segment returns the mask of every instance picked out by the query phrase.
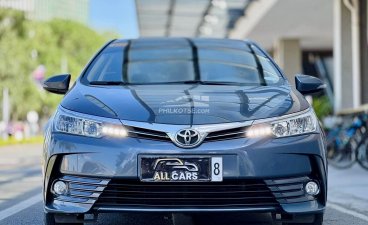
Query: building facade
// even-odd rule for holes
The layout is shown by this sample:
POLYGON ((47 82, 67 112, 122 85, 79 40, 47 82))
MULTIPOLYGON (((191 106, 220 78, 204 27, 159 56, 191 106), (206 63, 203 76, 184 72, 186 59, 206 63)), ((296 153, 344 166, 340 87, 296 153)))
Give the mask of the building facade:
POLYGON ((73 0, 35 0, 35 8, 33 18, 39 20, 49 20, 55 18, 59 18, 63 19, 76 21, 84 24, 88 24, 89 10, 89 0, 77 0, 79 1, 73 0))
POLYGON ((0 0, 0 8, 9 8, 18 10, 23 11, 28 15, 32 14, 34 12, 35 8, 35 0, 0 0))

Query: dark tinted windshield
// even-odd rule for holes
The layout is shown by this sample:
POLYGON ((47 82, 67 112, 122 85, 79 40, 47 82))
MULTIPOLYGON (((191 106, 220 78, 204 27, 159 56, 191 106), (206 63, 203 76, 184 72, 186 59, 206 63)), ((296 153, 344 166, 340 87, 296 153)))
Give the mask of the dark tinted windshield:
POLYGON ((191 41, 186 39, 146 40, 139 39, 130 41, 116 41, 112 43, 96 58, 88 69, 83 79, 93 83, 110 81, 123 82, 129 84, 141 84, 172 83, 194 81, 236 83, 247 85, 267 85, 280 83, 282 79, 280 74, 273 64, 257 47, 249 45, 242 41, 214 40, 208 41, 201 39, 191 41))

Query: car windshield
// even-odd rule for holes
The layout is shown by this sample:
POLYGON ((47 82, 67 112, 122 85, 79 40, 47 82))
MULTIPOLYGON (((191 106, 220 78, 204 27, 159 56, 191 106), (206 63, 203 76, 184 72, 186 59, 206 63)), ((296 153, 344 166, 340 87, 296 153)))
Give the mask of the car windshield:
POLYGON ((133 84, 157 84, 186 83, 221 84, 256 85, 268 85, 277 84, 282 81, 281 75, 274 65, 256 46, 250 45, 240 41, 234 46, 222 43, 213 43, 209 44, 200 40, 194 41, 190 41, 186 39, 174 39, 175 41, 164 43, 151 42, 139 40, 135 40, 130 42, 114 42, 105 48, 93 61, 87 70, 83 78, 90 84, 110 85, 133 84))

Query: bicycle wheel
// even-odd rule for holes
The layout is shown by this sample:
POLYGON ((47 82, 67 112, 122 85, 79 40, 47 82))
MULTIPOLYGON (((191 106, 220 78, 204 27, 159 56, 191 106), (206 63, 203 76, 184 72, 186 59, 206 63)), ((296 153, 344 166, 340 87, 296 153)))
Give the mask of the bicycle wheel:
POLYGON ((329 162, 329 164, 336 168, 343 169, 351 167, 355 162, 356 160, 356 149, 357 145, 356 141, 352 138, 343 148, 339 149, 335 149, 333 155, 332 155, 330 151, 331 156, 328 158, 329 162))
POLYGON ((360 145, 358 147, 356 153, 356 159, 358 162, 360 166, 367 170, 368 170, 368 139, 364 139, 360 145))
POLYGON ((338 147, 336 143, 332 141, 333 142, 328 143, 327 146, 327 159, 330 161, 334 161, 340 158, 340 150, 339 152, 338 147))

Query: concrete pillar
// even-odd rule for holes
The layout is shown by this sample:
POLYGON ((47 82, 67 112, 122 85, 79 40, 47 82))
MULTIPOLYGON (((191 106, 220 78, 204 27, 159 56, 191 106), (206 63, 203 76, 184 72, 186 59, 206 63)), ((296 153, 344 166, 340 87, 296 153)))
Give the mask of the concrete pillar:
POLYGON ((297 39, 280 39, 275 43, 274 50, 274 59, 283 70, 287 77, 289 81, 292 85, 295 85, 295 75, 302 72, 302 54, 299 40, 297 39))
POLYGON ((351 18, 349 9, 344 5, 343 0, 334 0, 334 45, 333 49, 334 59, 334 108, 335 112, 337 112, 345 108, 351 108, 355 106, 353 99, 357 99, 356 92, 353 92, 352 64, 351 27, 351 18))
POLYGON ((368 53, 367 48, 367 21, 366 0, 334 0, 334 76, 335 112, 345 108, 354 108, 368 102, 368 91, 367 58, 368 53))
POLYGON ((367 17, 368 11, 368 4, 366 0, 360 0, 359 4, 359 26, 360 34, 359 32, 360 37, 361 59, 361 80, 362 78, 361 87, 362 101, 363 105, 368 103, 368 15, 367 17))

